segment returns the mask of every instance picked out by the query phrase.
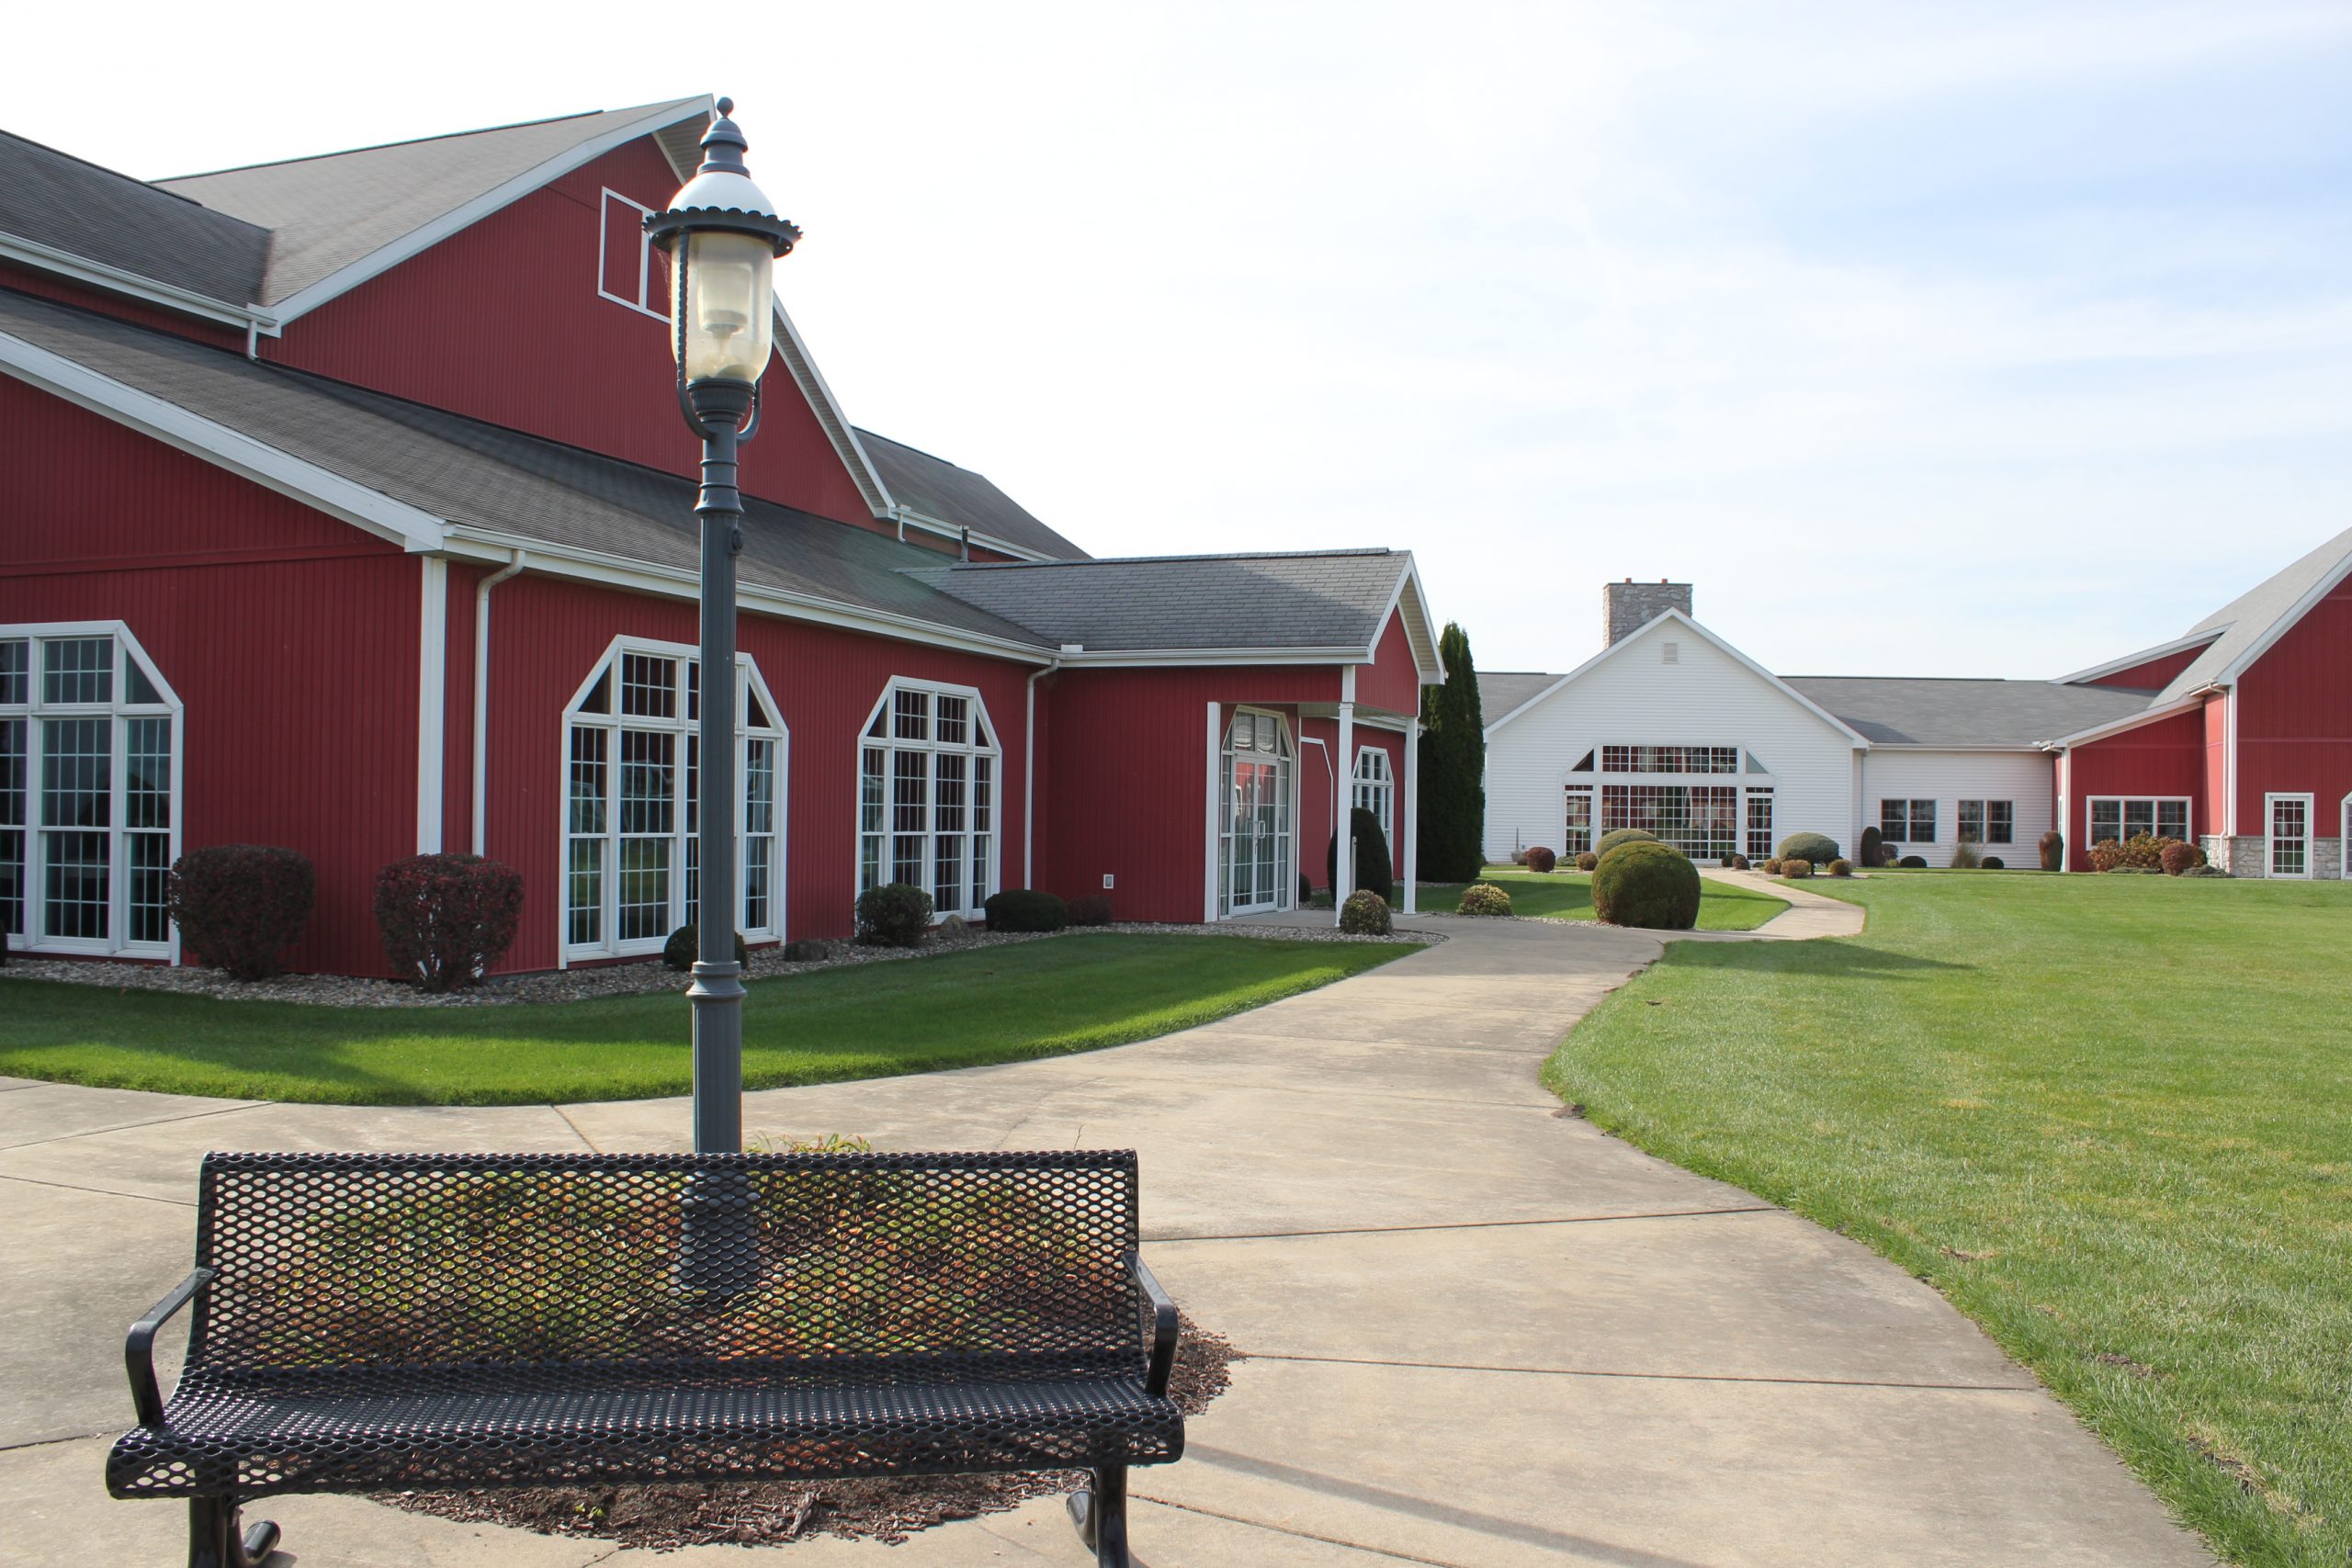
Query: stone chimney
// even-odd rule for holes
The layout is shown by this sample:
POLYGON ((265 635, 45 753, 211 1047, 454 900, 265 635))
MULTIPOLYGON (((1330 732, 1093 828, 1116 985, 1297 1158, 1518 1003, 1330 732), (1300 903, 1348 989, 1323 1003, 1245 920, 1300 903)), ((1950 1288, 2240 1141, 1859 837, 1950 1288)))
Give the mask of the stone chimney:
POLYGON ((1669 609, 1679 610, 1687 616, 1692 615, 1693 591, 1691 583, 1677 583, 1662 579, 1654 583, 1637 583, 1629 577, 1621 581, 1604 584, 1604 646, 1611 646, 1669 609))

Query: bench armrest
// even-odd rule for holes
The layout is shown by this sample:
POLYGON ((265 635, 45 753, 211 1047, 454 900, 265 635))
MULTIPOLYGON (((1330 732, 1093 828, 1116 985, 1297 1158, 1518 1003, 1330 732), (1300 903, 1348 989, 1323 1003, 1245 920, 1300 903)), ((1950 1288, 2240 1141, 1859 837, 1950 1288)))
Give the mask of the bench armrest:
POLYGON ((134 1406, 141 1426, 159 1426, 163 1418, 163 1400, 157 1386, 153 1362, 153 1345, 159 1327, 211 1282, 218 1271, 209 1268, 197 1268, 130 1327, 126 1343, 125 1357, 134 1406))
POLYGON ((1133 1280, 1153 1311, 1153 1326, 1146 1390, 1152 1396, 1163 1396, 1167 1393, 1179 1337, 1179 1322, 1177 1306, 1136 1252, 1129 1252, 1126 1258, 1133 1280))

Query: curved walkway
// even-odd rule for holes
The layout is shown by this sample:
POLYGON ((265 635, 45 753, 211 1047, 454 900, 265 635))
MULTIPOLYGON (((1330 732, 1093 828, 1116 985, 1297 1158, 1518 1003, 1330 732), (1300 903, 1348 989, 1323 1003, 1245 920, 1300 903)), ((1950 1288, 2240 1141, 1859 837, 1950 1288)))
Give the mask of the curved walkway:
MULTIPOLYGON (((1739 1191, 1661 1163, 1564 1113, 1534 1075, 1565 1028, 1663 951, 1649 934, 1544 922, 1448 920, 1449 942, 1329 988, 1155 1042, 1046 1061, 751 1095, 745 1120, 754 1134, 863 1135, 888 1147, 1136 1146, 1142 1154, 1147 1247, 1156 1270, 1191 1311, 1248 1351, 1230 1393, 1193 1423, 1184 1462, 1136 1474, 1138 1561, 1154 1568, 1607 1565, 1611 1568, 1962 1564, 2188 1568, 2211 1560, 2075 1420, 1928 1288, 1855 1245, 1739 1191)), ((100 1460, 126 1416, 118 1326, 186 1271, 196 1161, 208 1147, 651 1149, 684 1145, 682 1101, 474 1110, 373 1110, 209 1101, 0 1079, 0 1247, 15 1264, 0 1322, 0 1492, 12 1529, 0 1561, 177 1562, 179 1510, 104 1499, 100 1460)), ((904 1548, 822 1540, 746 1554, 736 1547, 654 1555, 412 1516, 352 1499, 288 1498, 268 1506, 303 1562, 403 1568, 423 1564, 934 1568, 1087 1562, 1051 1502, 922 1534, 904 1548)), ((1800 894, 1774 928, 1830 901, 1800 894)))

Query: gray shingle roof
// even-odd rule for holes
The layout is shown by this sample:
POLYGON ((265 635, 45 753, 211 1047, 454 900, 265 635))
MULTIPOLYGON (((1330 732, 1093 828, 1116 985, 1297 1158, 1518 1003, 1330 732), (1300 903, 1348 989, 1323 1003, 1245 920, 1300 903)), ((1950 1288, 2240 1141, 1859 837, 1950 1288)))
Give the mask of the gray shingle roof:
POLYGON ((1491 725, 1562 678, 1558 673, 1481 671, 1476 673, 1483 722, 1491 725))
MULTIPOLYGON (((550 545, 575 547, 654 566, 692 570, 697 561, 693 481, 184 340, 0 288, 0 330, 435 516, 550 545)), ((874 532, 748 499, 741 573, 744 583, 1035 647, 1038 637, 997 614, 936 590, 908 568, 939 560, 937 553, 874 532)))
POLYGON ((2190 628, 2191 633, 2227 628, 2158 694, 2157 703, 2171 702, 2215 680, 2294 609, 2307 593, 2343 567, 2352 551, 2352 529, 2346 529, 2190 628))
POLYGON ((1088 553, 1028 513, 982 475, 891 439, 860 428, 857 437, 895 501, 926 515, 1057 559, 1086 559, 1088 553))
POLYGON ((595 137, 674 111, 674 121, 703 117, 709 100, 698 97, 598 112, 157 181, 156 186, 275 232, 260 302, 275 304, 595 137))
POLYGON ((1080 644, 1090 652, 1166 650, 1369 649, 1411 560, 1408 552, 1371 549, 1295 553, 1114 558, 1070 562, 953 565, 912 573, 945 592, 1030 627, 1056 645, 1080 644))
POLYGON ((2031 746, 2146 709, 2151 693, 2033 681, 1973 679, 1847 677, 1786 677, 1787 683, 1875 743, 1930 746, 2031 746))
POLYGON ((5 131, 0 131, 0 231, 241 309, 260 299, 270 238, 267 229, 5 131))

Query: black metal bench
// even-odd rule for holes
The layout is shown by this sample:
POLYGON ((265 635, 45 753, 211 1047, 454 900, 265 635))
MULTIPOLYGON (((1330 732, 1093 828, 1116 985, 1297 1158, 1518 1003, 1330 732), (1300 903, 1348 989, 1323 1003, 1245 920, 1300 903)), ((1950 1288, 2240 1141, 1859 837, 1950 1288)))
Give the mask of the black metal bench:
POLYGON ((240 1528, 240 1506, 267 1495, 698 1480, 805 1479, 1057 1469, 1092 1472, 1070 1510, 1099 1564, 1126 1564, 1125 1468, 1180 1457, 1183 1418, 1166 1393, 1176 1344, 1176 1309, 1138 1258, 1136 1164, 1133 1151, 960 1155, 593 1156, 209 1155, 200 1178, 196 1270, 131 1328, 126 1352, 139 1426, 113 1447, 107 1479, 116 1497, 187 1497, 196 1568, 248 1568, 276 1544, 275 1524, 240 1528), (159 1325, 193 1301, 187 1357, 171 1400, 160 1397, 151 1351, 159 1325))

